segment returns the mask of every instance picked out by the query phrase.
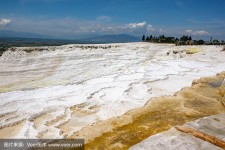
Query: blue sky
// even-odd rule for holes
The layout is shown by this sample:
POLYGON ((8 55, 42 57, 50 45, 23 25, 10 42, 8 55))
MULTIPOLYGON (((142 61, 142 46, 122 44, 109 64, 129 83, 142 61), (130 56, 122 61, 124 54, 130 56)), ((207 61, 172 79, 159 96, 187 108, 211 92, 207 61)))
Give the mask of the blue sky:
POLYGON ((0 0, 0 30, 7 30, 36 33, 65 38, 77 38, 94 35, 115 34, 128 34, 138 36, 146 34, 174 36, 179 37, 184 34, 189 35, 197 39, 208 39, 211 37, 219 39, 225 39, 225 0, 0 0))

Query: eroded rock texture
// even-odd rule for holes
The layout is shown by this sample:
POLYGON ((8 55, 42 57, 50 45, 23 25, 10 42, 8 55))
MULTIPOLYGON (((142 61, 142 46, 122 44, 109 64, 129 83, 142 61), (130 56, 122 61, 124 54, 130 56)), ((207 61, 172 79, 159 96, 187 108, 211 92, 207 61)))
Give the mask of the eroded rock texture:
MULTIPOLYGON (((224 88, 221 81, 223 81, 225 77, 225 72, 223 72, 214 77, 208 77, 193 81, 193 85, 190 87, 186 87, 184 88, 173 96, 155 98, 149 101, 144 107, 132 110, 124 115, 118 118, 114 118, 104 122, 99 122, 89 127, 85 128, 79 132, 73 137, 89 137, 90 141, 85 148, 89 149, 96 149, 106 147, 113 149, 119 148, 122 149, 126 149, 150 136, 155 134, 169 129, 173 127, 173 126, 182 125, 187 122, 188 122, 207 116, 223 113, 225 112, 225 102, 224 93, 220 91, 224 90, 224 88), (220 85, 216 86, 212 86, 212 83, 218 83, 219 81, 220 85)), ((177 146, 179 146, 179 142, 183 142, 180 139, 177 146)), ((184 138, 188 138, 187 141, 192 140, 187 137, 184 138)), ((210 145, 211 144, 206 144, 205 146, 210 145)), ((204 122, 204 120, 198 122, 204 122)), ((165 136, 165 140, 168 140, 165 136)), ((192 142, 198 142, 198 140, 192 142)), ((205 128, 207 129, 207 125, 205 128)), ((203 128, 200 130, 204 130, 203 128)))

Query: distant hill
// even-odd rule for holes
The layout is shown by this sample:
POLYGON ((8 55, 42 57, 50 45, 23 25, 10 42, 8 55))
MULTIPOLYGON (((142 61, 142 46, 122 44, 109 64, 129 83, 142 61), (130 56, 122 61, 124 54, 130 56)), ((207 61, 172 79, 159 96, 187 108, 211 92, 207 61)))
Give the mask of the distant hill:
MULTIPOLYGON (((17 40, 21 40, 26 43, 27 41, 30 42, 30 41, 35 42, 40 42, 41 40, 41 43, 45 41, 47 40, 45 39, 49 39, 53 40, 53 43, 55 43, 55 40, 63 40, 62 44, 63 43, 64 43, 66 39, 66 43, 71 42, 71 44, 78 43, 88 43, 92 44, 97 43, 95 44, 102 43, 123 43, 132 42, 136 42, 140 41, 140 39, 134 36, 129 35, 125 34, 109 35, 97 35, 93 37, 92 38, 90 34, 87 38, 80 38, 82 39, 69 37, 64 38, 56 37, 45 35, 27 32, 21 32, 6 30, 0 30, 0 38, 3 39, 5 38, 11 42, 12 41, 15 39, 17 40)), ((48 44, 51 41, 47 41, 48 44)))
POLYGON ((15 38, 7 37, 0 37, 0 47, 12 47, 35 46, 56 46, 70 44, 86 44, 77 40, 73 40, 57 39, 51 39, 35 38, 21 38, 13 37, 15 38))
POLYGON ((140 39, 136 37, 129 35, 123 34, 119 34, 117 35, 105 35, 94 37, 82 39, 80 41, 88 42, 93 43, 123 43, 132 42, 136 42, 140 41, 140 39))
POLYGON ((46 35, 39 34, 27 32, 21 32, 6 30, 0 30, 0 37, 16 38, 31 38, 46 39, 53 39, 54 37, 46 35))

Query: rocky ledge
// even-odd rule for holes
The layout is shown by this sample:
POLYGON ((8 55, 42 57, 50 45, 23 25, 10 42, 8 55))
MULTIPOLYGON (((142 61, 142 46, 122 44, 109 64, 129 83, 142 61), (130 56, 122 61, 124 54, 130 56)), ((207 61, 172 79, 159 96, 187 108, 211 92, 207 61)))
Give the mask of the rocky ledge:
POLYGON ((154 150, 160 150, 164 149, 171 150, 175 149, 179 150, 183 149, 202 150, 220 150, 225 149, 225 113, 222 114, 216 115, 214 115, 209 117, 205 117, 185 124, 186 125, 180 126, 176 126, 176 127, 164 132, 154 135, 139 143, 131 147, 130 150, 134 150, 138 149, 147 150, 149 149, 154 150))
MULTIPOLYGON (((224 84, 225 72, 222 72, 213 77, 207 77, 196 80, 194 80, 191 87, 186 87, 172 96, 168 96, 151 99, 144 107, 135 109, 128 112, 122 116, 103 121, 100 121, 84 128, 69 138, 85 138, 86 145, 84 149, 100 149, 106 147, 109 149, 127 149, 133 146, 132 149, 139 148, 148 148, 152 146, 153 149, 159 146, 162 148, 170 149, 179 148, 181 149, 186 147, 191 144, 197 144, 192 146, 195 149, 203 148, 201 149, 210 148, 219 148, 219 147, 209 143, 205 143, 200 139, 190 136, 186 133, 180 132, 173 128, 198 119, 203 120, 204 123, 203 126, 196 125, 195 122, 187 124, 201 130, 204 132, 211 129, 217 133, 223 134, 224 130, 224 119, 222 119, 223 126, 220 130, 223 130, 221 133, 219 129, 213 126, 210 127, 204 126, 206 124, 210 125, 210 124, 213 119, 209 119, 208 121, 204 121, 206 119, 199 119, 208 116, 225 113, 225 86, 224 84), (142 141, 147 138, 151 142, 142 141), (138 145, 132 146, 138 143, 138 145), (171 130, 164 132, 169 129, 171 130)), ((219 117, 212 122, 212 125, 217 124, 221 126, 219 117)), ((224 136, 219 140, 224 140, 224 136)))

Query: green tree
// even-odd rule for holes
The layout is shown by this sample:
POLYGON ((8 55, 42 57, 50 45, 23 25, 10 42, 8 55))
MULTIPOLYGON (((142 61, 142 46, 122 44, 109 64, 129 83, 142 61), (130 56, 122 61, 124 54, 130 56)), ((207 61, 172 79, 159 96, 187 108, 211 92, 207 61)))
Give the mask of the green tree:
POLYGON ((225 42, 224 40, 223 40, 221 40, 221 44, 223 44, 224 46, 225 42))
POLYGON ((166 37, 165 42, 168 43, 175 43, 175 38, 173 37, 166 37))
POLYGON ((214 44, 218 44, 219 42, 219 40, 215 39, 213 41, 214 44))
POLYGON ((142 36, 142 41, 145 41, 145 35, 142 36))
POLYGON ((188 39, 190 42, 192 39, 191 35, 188 39))
POLYGON ((150 40, 154 37, 151 35, 150 38, 150 40))
POLYGON ((180 39, 180 41, 185 41, 185 42, 189 39, 188 36, 183 35, 180 39))
POLYGON ((165 39, 165 36, 164 35, 160 35, 159 37, 160 41, 161 39, 165 39))
POLYGON ((210 38, 210 42, 212 42, 212 35, 210 38))
POLYGON ((205 43, 204 40, 199 40, 198 39, 197 44, 202 45, 205 43))

